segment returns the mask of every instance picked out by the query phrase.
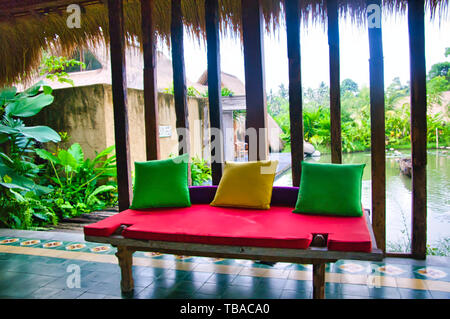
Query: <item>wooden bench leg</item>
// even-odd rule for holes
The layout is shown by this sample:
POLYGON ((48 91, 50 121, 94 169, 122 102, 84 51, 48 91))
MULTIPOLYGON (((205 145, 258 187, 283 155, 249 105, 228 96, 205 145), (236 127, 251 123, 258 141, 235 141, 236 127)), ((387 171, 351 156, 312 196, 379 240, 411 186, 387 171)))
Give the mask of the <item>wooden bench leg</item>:
POLYGON ((121 269, 121 289, 123 293, 129 293, 133 291, 134 287, 134 283, 132 273, 132 257, 133 251, 129 250, 126 246, 118 246, 116 255, 118 259, 119 265, 121 269))
POLYGON ((325 263, 322 263, 318 264, 313 264, 313 299, 324 299, 325 297, 325 268, 326 264, 325 263))

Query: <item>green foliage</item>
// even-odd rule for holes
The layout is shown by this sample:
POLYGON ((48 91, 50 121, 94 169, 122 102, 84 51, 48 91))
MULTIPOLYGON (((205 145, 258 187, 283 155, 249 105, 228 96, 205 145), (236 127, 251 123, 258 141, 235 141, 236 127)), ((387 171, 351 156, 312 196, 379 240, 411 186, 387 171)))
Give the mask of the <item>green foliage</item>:
POLYGON ((436 77, 440 77, 440 76, 444 77, 448 80, 450 80, 450 73, 449 75, 450 67, 450 62, 442 62, 440 63, 434 64, 428 74, 429 79, 432 79, 436 77))
POLYGON ((47 106, 53 102, 53 97, 50 93, 40 92, 39 89, 44 85, 41 81, 23 92, 18 93, 15 87, 3 89, 0 93, 0 112, 2 117, 0 121, 0 177, 4 178, 6 175, 10 180, 8 189, 15 188, 34 192, 37 195, 49 192, 49 189, 35 183, 34 180, 39 172, 40 167, 34 163, 33 159, 34 153, 34 147, 36 143, 56 142, 60 141, 59 135, 52 129, 46 126, 26 126, 22 118, 34 116, 47 106))
MULTIPOLYGON (((43 143, 66 141, 70 138, 63 131, 59 134, 47 126, 27 126, 23 119, 34 116, 53 102, 52 89, 41 81, 22 92, 18 93, 15 87, 0 89, 0 226, 22 229, 36 229, 49 224, 55 225, 60 218, 65 218, 115 205, 117 200, 117 186, 113 179, 116 173, 115 156, 111 155, 114 147, 109 147, 96 156, 93 160, 84 158, 84 154, 79 144, 75 143, 69 149, 61 149, 56 143, 56 150, 51 152, 42 148, 43 143)), ((82 64, 75 61, 60 57, 46 56, 41 69, 41 75, 46 75, 46 78, 71 83, 66 77, 65 67, 82 64)))
MULTIPOLYGON (((348 79, 342 83, 341 106, 341 122, 342 148, 343 152, 365 151, 370 149, 370 91, 368 87, 357 88, 352 80, 348 79)), ((303 113, 304 139, 324 151, 330 147, 330 127, 329 88, 322 82, 317 89, 303 89, 303 113)), ((399 78, 395 78, 391 84, 387 87, 385 96, 386 110, 385 124, 386 130, 386 146, 390 148, 410 145, 410 106, 408 100, 402 106, 400 101, 409 95, 409 86, 401 83, 399 78)), ((290 151, 290 135, 289 104, 287 91, 284 86, 280 86, 278 93, 270 92, 267 98, 268 104, 268 112, 274 119, 283 131, 281 137, 285 142, 285 151, 290 151)), ((440 145, 450 145, 450 126, 445 121, 446 114, 428 112, 427 123, 428 143, 436 142, 436 129, 438 132, 440 145)), ((427 97, 429 105, 441 103, 441 93, 450 89, 449 82, 443 77, 439 76, 427 81, 427 97)))
POLYGON ((42 200, 33 192, 14 187, 15 188, 5 188, 1 190, 0 205, 0 224, 8 228, 21 229, 37 229, 41 226, 49 224, 56 225, 59 220, 53 210, 47 205, 49 201, 42 200))
MULTIPOLYGON (((203 95, 196 89, 192 86, 189 86, 187 89, 187 96, 192 97, 199 97, 203 95)), ((172 87, 166 88, 163 91, 163 93, 174 95, 174 89, 173 82, 171 86, 172 87)))
POLYGON ((84 158, 84 154, 81 147, 78 143, 74 143, 67 150, 59 149, 54 154, 44 149, 36 149, 37 156, 49 162, 41 179, 47 182, 54 190, 52 193, 48 194, 47 198, 51 199, 50 204, 53 211, 59 216, 66 218, 75 216, 115 205, 117 198, 117 186, 115 182, 109 181, 110 177, 115 177, 116 172, 115 159, 115 155, 111 155, 114 150, 114 146, 109 147, 98 154, 93 160, 84 158))
POLYGON ((211 169, 208 165, 206 160, 196 157, 192 157, 191 159, 191 163, 190 167, 191 171, 191 175, 192 185, 196 186, 201 185, 206 182, 210 180, 211 180, 211 169))
POLYGON ((427 255, 440 256, 450 256, 450 238, 447 237, 440 240, 435 244, 433 246, 429 245, 427 245, 427 255))
POLYGON ((68 83, 73 86, 74 85, 73 81, 69 78, 68 69, 77 66, 82 68, 86 68, 86 65, 82 62, 62 56, 55 56, 44 53, 39 72, 40 76, 45 76, 46 79, 53 81, 57 81, 61 83, 68 83))
MULTIPOLYGON (((450 81, 450 62, 440 62, 433 65, 432 66, 428 74, 428 79, 431 80, 437 77, 444 77, 449 83, 450 81)), ((446 57, 450 56, 450 48, 446 48, 444 53, 445 57, 446 57)))
POLYGON ((0 123, 0 224, 7 227, 23 229, 28 229, 46 223, 56 223, 57 219, 52 209, 47 207, 44 202, 40 201, 39 197, 50 193, 53 189, 36 182, 39 173, 42 167, 34 162, 34 147, 36 143, 55 142, 61 141, 58 133, 46 126, 26 126, 22 118, 32 117, 53 102, 52 89, 40 82, 19 94, 15 87, 5 88, 0 91, 0 113, 2 117, 0 123), (44 92, 39 92, 42 87, 44 92))
POLYGON ((409 96, 409 85, 402 85, 400 79, 401 78, 395 77, 392 82, 387 88, 385 94, 385 106, 387 110, 390 110, 394 108, 395 104, 399 99, 404 97, 409 96))
POLYGON ((344 94, 348 92, 355 93, 356 93, 359 91, 358 84, 354 81, 351 79, 346 79, 342 81, 341 88, 341 94, 344 94))
MULTIPOLYGON (((187 87, 187 96, 194 97, 207 97, 210 95, 209 94, 207 89, 204 93, 201 93, 196 89, 192 86, 187 87)), ((233 96, 234 92, 225 87, 224 86, 221 90, 221 96, 233 96)), ((171 87, 163 89, 163 93, 174 95, 174 91, 173 82, 171 86, 171 87)))
POLYGON ((450 82, 446 77, 442 76, 437 76, 430 79, 427 83, 427 101, 428 105, 437 104, 441 105, 442 101, 441 97, 443 92, 450 90, 450 82))

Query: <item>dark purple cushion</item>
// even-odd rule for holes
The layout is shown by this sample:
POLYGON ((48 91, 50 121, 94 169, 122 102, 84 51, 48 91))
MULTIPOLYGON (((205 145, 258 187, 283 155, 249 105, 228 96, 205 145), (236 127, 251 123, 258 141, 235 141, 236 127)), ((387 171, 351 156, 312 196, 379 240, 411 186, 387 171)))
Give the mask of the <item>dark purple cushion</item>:
MULTIPOLYGON (((298 195, 299 187, 288 187, 274 186, 272 193, 271 205, 278 206, 290 206, 294 208, 296 204, 298 195)), ((190 199, 192 204, 208 204, 212 202, 214 198, 217 188, 217 186, 189 186, 190 195, 190 199)))

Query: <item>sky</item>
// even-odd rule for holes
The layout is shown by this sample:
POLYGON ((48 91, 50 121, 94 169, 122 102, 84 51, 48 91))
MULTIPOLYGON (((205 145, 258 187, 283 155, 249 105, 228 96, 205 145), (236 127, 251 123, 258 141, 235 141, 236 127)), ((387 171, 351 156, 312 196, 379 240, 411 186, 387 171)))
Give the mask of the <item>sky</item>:
MULTIPOLYGON (((369 52, 367 27, 359 27, 344 19, 340 19, 340 46, 341 80, 351 78, 360 86, 369 86, 369 52)), ((385 88, 389 85, 395 77, 399 77, 404 85, 409 79, 409 45, 407 15, 384 16, 382 23, 383 43, 385 67, 385 88)), ((320 25, 301 25, 302 83, 304 87, 317 88, 321 82, 329 83, 329 71, 328 48, 326 29, 320 25)), ((276 36, 264 34, 266 91, 273 89, 275 93, 281 83, 288 84, 288 67, 286 33, 283 25, 276 36)), ((426 64, 428 71, 433 64, 446 60, 444 54, 445 48, 450 46, 450 16, 433 22, 427 17, 426 22, 426 64)), ((222 71, 236 76, 245 83, 244 62, 241 45, 239 39, 221 38, 221 65, 222 71)), ((191 39, 185 34, 185 57, 186 77, 192 81, 196 81, 207 67, 206 48, 195 40, 191 39)), ((166 55, 170 57, 167 48, 162 48, 166 55)))

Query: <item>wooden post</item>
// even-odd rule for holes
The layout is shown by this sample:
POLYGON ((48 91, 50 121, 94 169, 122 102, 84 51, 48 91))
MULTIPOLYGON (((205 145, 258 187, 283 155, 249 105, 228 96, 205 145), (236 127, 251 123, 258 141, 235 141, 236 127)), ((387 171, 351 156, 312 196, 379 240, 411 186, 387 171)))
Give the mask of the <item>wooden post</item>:
POLYGON ((327 0, 328 30, 329 55, 330 73, 330 116, 331 138, 331 147, 332 163, 342 163, 341 134, 341 115, 340 92, 340 64, 339 41, 339 24, 338 19, 339 17, 338 4, 337 0, 327 0))
POLYGON ((290 122, 291 146, 292 180, 294 186, 298 187, 300 183, 301 169, 301 162, 304 158, 303 141, 303 124, 302 101, 301 65, 300 30, 300 4, 299 0, 285 0, 286 23, 289 67, 289 100, 290 122))
POLYGON ((214 141, 215 147, 213 148, 213 136, 211 133, 211 158, 212 180, 212 185, 218 185, 222 176, 223 154, 223 135, 222 114, 221 91, 221 78, 220 55, 219 23, 218 8, 218 0, 205 0, 205 10, 206 32, 207 39, 208 83, 209 110, 210 124, 210 128, 222 133, 220 136, 214 135, 214 141))
POLYGON ((321 263, 317 264, 313 264, 313 299, 324 299, 325 297, 325 270, 326 264, 324 263, 321 263))
POLYGON ((248 138, 248 145, 249 161, 264 160, 268 159, 267 126, 267 112, 265 86, 264 63, 263 27, 262 10, 260 0, 242 0, 242 22, 243 38, 244 56, 245 78, 246 102, 246 129, 256 129, 256 139, 248 138))
POLYGON ((424 9, 425 4, 423 0, 408 1, 408 17, 410 52, 410 74, 411 78, 410 83, 411 89, 411 130, 412 152, 412 254, 414 258, 421 259, 426 259, 427 226, 426 171, 427 124, 426 121, 427 105, 426 94, 426 73, 425 50, 425 29, 424 18, 425 14, 424 9))
POLYGON ((179 155, 189 153, 190 143, 188 118, 187 95, 185 69, 184 56, 183 27, 181 4, 181 0, 171 0, 171 35, 172 57, 173 78, 174 88, 174 93, 176 116, 176 126, 178 131, 179 151, 179 155))
POLYGON ((368 0, 368 8, 372 7, 374 11, 368 11, 368 19, 376 19, 368 22, 369 47, 370 55, 369 65, 370 75, 370 96, 371 106, 370 110, 371 128, 371 143, 372 209, 372 223, 378 248, 385 251, 386 228, 386 184, 385 180, 386 176, 385 171, 385 111, 384 88, 384 68, 382 39, 381 18, 381 0, 368 0))
POLYGON ((133 251, 129 250, 126 246, 118 246, 117 249, 116 255, 118 259, 119 264, 121 271, 121 289, 123 293, 129 293, 133 291, 134 287, 134 282, 132 272, 132 259, 133 251))
POLYGON ((108 0, 109 29, 111 62, 112 85, 112 89, 114 113, 114 122, 117 174, 118 190, 119 212, 129 208, 130 203, 132 196, 129 144, 127 98, 126 63, 125 60, 125 45, 123 7, 122 0, 108 0))
POLYGON ((157 59, 156 46, 156 39, 152 16, 153 14, 154 0, 141 0, 142 32, 142 40, 144 63, 143 75, 144 77, 144 103, 145 125, 146 151, 147 160, 155 160, 160 159, 158 113, 158 94, 157 87, 156 64, 157 59))

